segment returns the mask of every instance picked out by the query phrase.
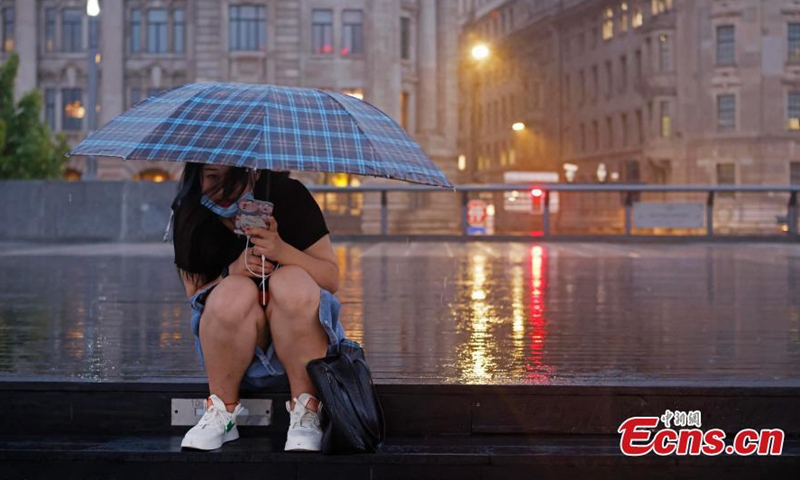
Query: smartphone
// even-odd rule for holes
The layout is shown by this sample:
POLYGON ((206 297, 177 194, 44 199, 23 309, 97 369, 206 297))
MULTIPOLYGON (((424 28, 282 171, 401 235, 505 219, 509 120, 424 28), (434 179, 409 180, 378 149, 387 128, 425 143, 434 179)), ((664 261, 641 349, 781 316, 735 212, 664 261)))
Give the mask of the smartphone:
POLYGON ((274 206, 272 202, 253 199, 243 199, 239 201, 239 208, 235 218, 235 224, 234 233, 241 235, 245 235, 244 231, 245 227, 257 228, 268 228, 269 224, 269 220, 272 214, 274 206))

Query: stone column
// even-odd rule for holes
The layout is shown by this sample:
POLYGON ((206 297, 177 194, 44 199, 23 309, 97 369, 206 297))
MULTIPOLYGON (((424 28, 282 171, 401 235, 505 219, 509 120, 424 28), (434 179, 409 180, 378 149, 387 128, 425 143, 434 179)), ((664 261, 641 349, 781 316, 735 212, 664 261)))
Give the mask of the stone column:
POLYGON ((419 80, 417 90, 418 132, 424 135, 435 132, 437 125, 437 30, 436 0, 420 0, 419 25, 417 39, 419 80))
POLYGON ((22 95, 37 88, 37 47, 36 2, 28 0, 15 0, 15 28, 14 49, 18 52, 20 62, 17 76, 15 82, 15 101, 19 100, 22 95))
POLYGON ((126 55, 124 36, 125 9, 122 0, 104 0, 101 5, 100 24, 100 50, 101 56, 99 101, 101 108, 97 128, 101 127, 124 111, 126 93, 124 81, 124 60, 126 55))
POLYGON ((399 37, 400 19, 400 2, 392 0, 375 0, 368 3, 366 33, 365 37, 372 40, 366 44, 368 59, 370 66, 367 87, 365 93, 365 99, 391 116, 395 121, 400 122, 401 69, 399 37))

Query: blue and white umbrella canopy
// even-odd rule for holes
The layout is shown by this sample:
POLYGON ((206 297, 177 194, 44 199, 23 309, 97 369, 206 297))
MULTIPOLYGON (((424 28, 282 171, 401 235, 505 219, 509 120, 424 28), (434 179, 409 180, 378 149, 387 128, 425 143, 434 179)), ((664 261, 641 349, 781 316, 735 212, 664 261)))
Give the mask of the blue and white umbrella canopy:
POLYGON ((90 135, 72 150, 69 155, 113 156, 128 160, 152 160, 217 164, 257 169, 334 172, 381 177, 434 186, 453 187, 440 169, 391 117, 368 103, 341 93, 314 89, 230 83, 194 83, 175 88, 146 99, 90 135))

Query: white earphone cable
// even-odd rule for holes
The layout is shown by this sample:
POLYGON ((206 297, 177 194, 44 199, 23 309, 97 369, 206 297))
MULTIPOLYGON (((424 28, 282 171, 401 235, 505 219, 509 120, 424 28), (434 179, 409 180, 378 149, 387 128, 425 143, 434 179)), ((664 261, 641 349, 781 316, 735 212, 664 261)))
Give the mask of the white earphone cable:
MULTIPOLYGON (((274 267, 274 268, 270 273, 265 275, 264 272, 266 257, 263 255, 261 255, 261 265, 262 269, 261 278, 261 282, 260 286, 262 290, 262 305, 266 303, 266 281, 272 274, 276 270, 281 266, 278 262, 274 267)), ((254 275, 259 275, 250 269, 248 257, 249 255, 250 236, 247 236, 245 265, 247 269, 250 273, 254 275)))

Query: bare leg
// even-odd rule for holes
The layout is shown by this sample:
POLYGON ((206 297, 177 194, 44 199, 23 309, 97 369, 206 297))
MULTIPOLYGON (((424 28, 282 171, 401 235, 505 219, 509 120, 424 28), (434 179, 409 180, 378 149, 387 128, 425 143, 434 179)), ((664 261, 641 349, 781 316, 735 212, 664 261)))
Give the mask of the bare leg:
POLYGON ((306 370, 307 363, 311 360, 324 357, 327 351, 328 341, 327 335, 319 322, 318 315, 320 288, 304 270, 295 266, 286 266, 276 271, 270 279, 270 301, 266 309, 271 336, 276 353, 286 371, 290 384, 292 399, 303 393, 317 395, 306 370))
POLYGON ((208 296, 200 324, 200 338, 210 390, 226 403, 228 411, 233 411, 235 404, 239 399, 239 387, 245 372, 252 360, 257 340, 261 347, 266 349, 266 319, 263 310, 258 303, 258 290, 252 281, 242 276, 231 276, 222 280, 208 296))

